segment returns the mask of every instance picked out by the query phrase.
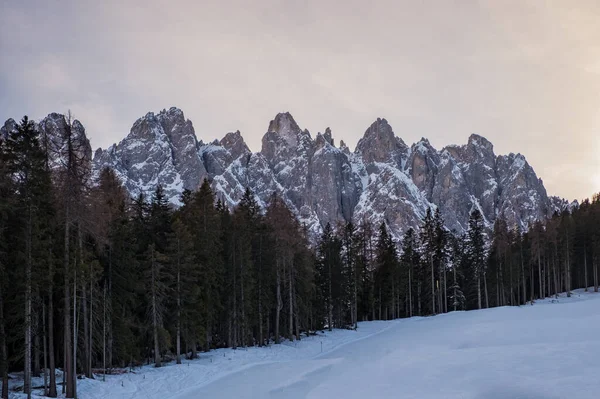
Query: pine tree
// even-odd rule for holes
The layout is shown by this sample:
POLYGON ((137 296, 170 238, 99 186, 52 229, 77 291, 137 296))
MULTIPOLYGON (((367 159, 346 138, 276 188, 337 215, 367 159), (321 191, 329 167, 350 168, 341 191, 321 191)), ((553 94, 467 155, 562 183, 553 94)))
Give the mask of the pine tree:
POLYGON ((415 275, 415 267, 420 263, 420 259, 418 251, 418 244, 416 234, 413 228, 409 228, 405 234, 402 243, 402 254, 400 259, 402 266, 406 271, 407 280, 408 304, 408 308, 407 317, 413 317, 414 301, 414 292, 415 288, 413 282, 415 275))
POLYGON ((221 218, 215 206, 215 198, 209 183, 205 178, 200 188, 193 196, 190 206, 190 216, 188 220, 188 229, 194 234, 194 260, 199 266, 200 302, 202 306, 202 318, 203 324, 202 328, 193 332, 193 337, 190 337, 192 349, 195 353, 196 345, 201 342, 206 350, 210 349, 213 345, 212 338, 218 315, 223 305, 220 301, 220 293, 219 289, 222 285, 222 247, 221 218))
POLYGON ((198 278, 198 269, 194 263, 192 258, 193 250, 193 240, 192 235, 181 219, 181 213, 176 213, 174 219, 172 227, 173 234, 170 240, 170 247, 168 251, 171 257, 172 274, 174 277, 173 291, 175 295, 176 311, 176 363, 181 365, 181 359, 182 347, 181 343, 182 337, 182 329, 184 325, 199 316, 196 312, 195 300, 197 295, 195 291, 195 282, 198 278))
POLYGON ((363 321, 375 319, 374 275, 374 265, 375 243, 376 234, 374 232, 371 224, 367 219, 363 219, 359 225, 357 231, 357 269, 359 277, 359 307, 361 316, 363 321))
POLYGON ((444 313, 448 311, 447 300, 447 287, 446 276, 448 252, 447 243, 447 236, 448 234, 444 225, 444 221, 441 215, 440 209, 436 208, 433 221, 434 223, 434 245, 435 249, 434 258, 434 265, 436 266, 437 274, 438 305, 437 308, 444 313))
POLYGON ((329 222, 324 229, 318 246, 317 255, 317 263, 315 269, 316 273, 315 277, 317 286, 317 303, 321 303, 323 307, 316 312, 317 318, 326 321, 327 328, 331 331, 334 326, 334 292, 333 292, 335 272, 340 268, 341 261, 340 256, 341 248, 341 244, 334 233, 329 222))
POLYGON ((158 184, 152 198, 148 220, 148 228, 150 236, 150 243, 144 255, 144 270, 145 284, 148 289, 148 310, 151 321, 154 351, 154 361, 156 367, 162 367, 161 348, 161 338, 164 334, 163 318, 165 313, 165 304, 170 277, 169 269, 165 267, 168 262, 167 253, 169 246, 168 239, 171 232, 171 219, 169 206, 162 187, 158 184))
POLYGON ((435 221, 430 208, 428 208, 426 215, 422 222, 420 234, 421 248, 421 252, 423 268, 422 273, 419 273, 421 284, 421 291, 423 296, 429 291, 431 302, 430 314, 436 314, 435 268, 436 240, 435 221), (425 283, 425 270, 429 269, 430 281, 429 285, 425 283))
POLYGON ((466 298, 463 291, 461 282, 465 281, 463 271, 468 263, 468 259, 465 255, 465 245, 466 237, 458 237, 455 233, 449 236, 450 255, 452 274, 452 284, 449 289, 451 294, 450 298, 453 311, 461 310, 465 310, 466 304, 466 298))
POLYGON ((376 292, 378 297, 379 313, 379 319, 384 320, 392 319, 396 317, 396 306, 398 283, 398 258, 395 244, 391 236, 388 232, 385 223, 380 224, 376 253, 376 261, 377 267, 375 280, 376 292))
POLYGON ((358 242, 356 235, 356 230, 353 224, 350 222, 341 227, 342 231, 341 244, 342 248, 343 278, 343 296, 347 309, 347 320, 352 328, 356 329, 358 320, 358 276, 360 271, 357 266, 357 255, 359 251, 358 242))
POLYGON ((272 251, 275 262, 275 274, 274 329, 275 343, 279 343, 282 311, 284 311, 284 300, 287 299, 287 314, 283 313, 288 317, 288 336, 292 339, 294 315, 296 305, 293 299, 296 279, 295 256, 301 248, 302 233, 296 219, 280 197, 275 192, 270 199, 266 214, 266 222, 272 237, 273 246, 272 251))
POLYGON ((25 290, 23 307, 24 311, 24 335, 25 339, 24 368, 24 391, 30 399, 31 389, 32 366, 34 326, 36 318, 33 301, 33 295, 37 290, 34 286, 35 282, 33 278, 38 272, 43 255, 36 252, 41 248, 40 238, 48 227, 44 225, 45 213, 49 210, 48 194, 51 190, 51 183, 49 171, 45 167, 45 154, 39 143, 39 134, 35 129, 33 122, 24 116, 16 131, 9 136, 7 152, 11 153, 9 168, 11 175, 14 180, 17 197, 19 225, 24 226, 21 232, 25 246, 22 253, 22 259, 25 266, 24 274, 25 290))
POLYGON ((8 362, 7 333, 5 313, 5 307, 8 278, 6 259, 10 248, 7 244, 6 234, 8 234, 8 226, 11 215, 15 206, 15 189, 10 170, 11 160, 11 154, 7 147, 6 141, 0 136, 0 377, 1 381, 0 385, 0 397, 3 399, 8 399, 8 362))
POLYGON ((468 255, 471 276, 476 287, 477 301, 477 308, 482 310, 482 284, 486 277, 485 266, 486 259, 485 240, 483 217, 481 213, 477 208, 471 212, 469 223, 469 228, 467 234, 467 244, 466 251, 468 255))

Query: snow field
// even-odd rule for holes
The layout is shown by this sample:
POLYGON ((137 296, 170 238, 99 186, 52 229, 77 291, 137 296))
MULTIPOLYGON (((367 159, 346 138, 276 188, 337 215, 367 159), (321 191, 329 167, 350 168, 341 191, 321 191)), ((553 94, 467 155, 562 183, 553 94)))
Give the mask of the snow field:
MULTIPOLYGON (((518 399, 600 398, 600 294, 576 290, 571 298, 548 299, 536 302, 534 306, 506 307, 477 311, 451 313, 432 317, 359 323, 358 331, 339 330, 264 348, 222 349, 200 354, 200 358, 180 365, 172 363, 160 368, 145 366, 125 375, 108 376, 104 383, 98 375, 96 380, 79 380, 79 399, 119 398, 128 399, 256 398, 285 399, 316 398, 389 398, 518 399)), ((13 393, 11 398, 22 398, 22 394, 13 393)), ((42 384, 36 378, 34 385, 42 384)))

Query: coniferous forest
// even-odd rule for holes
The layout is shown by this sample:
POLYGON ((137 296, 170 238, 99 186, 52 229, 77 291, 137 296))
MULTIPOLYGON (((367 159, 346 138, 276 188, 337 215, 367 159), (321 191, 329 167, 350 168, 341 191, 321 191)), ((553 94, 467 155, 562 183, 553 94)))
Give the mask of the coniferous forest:
POLYGON ((598 292, 600 259, 600 195, 582 202, 579 206, 529 226, 524 232, 498 218, 493 226, 487 226, 480 211, 474 208, 465 235, 446 230, 440 211, 429 209, 417 230, 410 229, 398 240, 389 233, 385 223, 373 226, 365 219, 343 225, 324 225, 322 236, 313 241, 276 192, 263 210, 249 189, 235 208, 229 209, 212 191, 206 179, 197 192, 183 191, 178 209, 168 203, 160 185, 150 195, 131 198, 113 171, 107 168, 95 177, 82 154, 79 139, 68 126, 62 142, 51 146, 25 116, 16 131, 0 143, 0 373, 2 381, 2 398, 8 398, 8 372, 24 369, 25 392, 31 392, 31 377, 43 375, 47 396, 54 397, 63 390, 67 397, 77 397, 77 377, 97 378, 116 369, 151 363, 159 367, 166 362, 178 362, 214 348, 273 345, 285 340, 298 340, 319 330, 336 328, 355 329, 359 321, 392 319, 502 306, 519 306, 586 286, 598 292), (55 379, 57 369, 65 371, 63 380, 55 379))

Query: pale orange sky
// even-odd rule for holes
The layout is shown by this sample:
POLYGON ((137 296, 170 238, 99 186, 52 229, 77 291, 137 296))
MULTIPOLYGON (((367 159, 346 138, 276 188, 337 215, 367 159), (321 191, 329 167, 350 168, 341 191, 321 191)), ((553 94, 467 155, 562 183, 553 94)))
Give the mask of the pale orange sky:
POLYGON ((239 128, 252 150, 260 150, 260 141, 275 113, 289 110, 301 126, 315 134, 330 126, 337 144, 343 138, 352 148, 375 118, 386 117, 398 135, 409 144, 425 135, 437 149, 449 143, 465 143, 470 133, 479 133, 494 143, 496 153, 520 152, 525 155, 551 194, 578 200, 600 190, 600 2, 556 0, 440 1, 287 1, 265 0, 243 1, 60 1, 3 0, 0 4, 0 120, 27 114, 35 119, 69 109, 84 124, 94 147, 104 147, 125 137, 136 118, 150 112, 177 105, 194 124, 198 138, 209 141, 239 128))

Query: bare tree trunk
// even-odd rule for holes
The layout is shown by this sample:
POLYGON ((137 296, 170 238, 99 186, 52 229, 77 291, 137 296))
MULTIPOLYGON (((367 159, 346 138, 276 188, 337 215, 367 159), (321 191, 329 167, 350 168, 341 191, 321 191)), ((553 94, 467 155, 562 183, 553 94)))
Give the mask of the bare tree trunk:
POLYGON ((91 369, 88 369, 88 365, 91 363, 89 357, 88 349, 90 344, 87 303, 87 292, 85 280, 82 283, 82 303, 83 313, 84 335, 84 354, 83 358, 84 362, 83 366, 84 370, 84 373, 87 378, 91 378, 91 369))
POLYGON ((74 272, 73 295, 73 371, 72 375, 73 379, 73 398, 77 399, 77 352, 78 344, 77 311, 77 262, 74 266, 74 272))
POLYGON ((521 271, 522 286, 523 294, 523 301, 524 305, 527 301, 526 290, 526 282, 524 268, 523 250, 522 247, 522 240, 523 239, 519 238, 520 244, 520 251, 521 271))
POLYGON ((42 323, 43 345, 43 356, 44 370, 43 374, 44 388, 44 395, 48 397, 48 383, 47 372, 48 368, 47 357, 47 341, 46 326, 45 305, 42 300, 42 323))
POLYGON ((499 277, 499 270, 501 264, 499 261, 498 265, 499 267, 497 268, 496 269, 496 305, 499 306, 503 306, 501 305, 500 296, 499 277))
POLYGON ((598 292, 598 257, 597 254, 594 258, 593 265, 592 264, 593 269, 594 285, 594 292, 598 292))
POLYGON ((2 381, 1 384, 1 393, 0 397, 3 399, 8 399, 8 392, 9 388, 8 381, 8 365, 6 335, 4 315, 4 301, 2 288, 2 284, 0 284, 0 377, 2 381))
POLYGON ((293 297, 292 293, 293 289, 293 264, 289 264, 288 268, 289 272, 288 271, 289 278, 288 291, 289 313, 289 335, 290 341, 294 341, 293 330, 293 297))
POLYGON ((395 319, 396 299, 395 279, 394 277, 391 278, 392 288, 392 301, 391 306, 392 310, 391 317, 393 319, 395 319))
POLYGON ((376 319, 375 314, 375 304, 374 295, 375 293, 374 278, 372 270, 370 273, 370 278, 371 292, 373 293, 373 297, 371 300, 371 306, 372 320, 374 320, 376 319))
POLYGON ((555 253, 553 254, 552 263, 553 280, 554 290, 554 295, 557 299, 559 293, 557 276, 556 265, 556 250, 555 248, 555 253))
POLYGON ((232 258, 233 256, 232 262, 233 284, 233 327, 233 348, 236 349, 238 345, 238 328, 237 305, 237 284, 235 258, 236 251, 235 250, 235 240, 233 243, 232 258))
POLYGON ((106 372, 106 367, 111 368, 113 364, 112 358, 113 352, 113 347, 112 310, 112 244, 108 246, 109 253, 109 266, 106 291, 104 293, 105 297, 105 338, 107 341, 105 347, 105 356, 104 367, 106 372))
POLYGON ((381 285, 379 288, 379 320, 383 320, 382 313, 382 300, 381 289, 381 285))
MULTIPOLYGON (((205 305, 205 309, 207 317, 206 316, 205 337, 205 349, 207 352, 210 348, 211 344, 212 331, 211 333, 212 322, 208 301, 205 305)), ((196 358, 196 352, 197 342, 195 339, 192 343, 193 349, 193 357, 196 358)), ((207 294, 207 298, 209 294, 209 287, 206 288, 207 294)))
POLYGON ((447 293, 447 277, 446 268, 444 264, 443 267, 443 283, 444 309, 444 313, 448 313, 447 293))
POLYGON ((520 306, 521 304, 521 274, 519 271, 517 274, 517 282, 516 286, 517 298, 517 305, 520 306))
POLYGON ((409 313, 409 317, 412 317, 412 291, 412 264, 410 268, 409 267, 408 286, 408 294, 409 310, 408 315, 409 313))
POLYGON ((542 249, 538 248, 537 255, 538 263, 539 291, 539 297, 541 300, 543 293, 542 289, 543 289, 542 285, 543 285, 542 281, 541 262, 541 250, 542 249))
POLYGON ((565 275, 566 281, 566 287, 567 297, 571 297, 571 276, 570 265, 569 240, 567 235, 566 240, 566 271, 566 277, 565 275))
POLYGON ((523 260, 523 241, 519 236, 519 249, 521 261, 521 279, 523 283, 523 304, 527 303, 527 282, 525 279, 525 266, 523 260))
POLYGON ((93 345, 94 340, 93 329, 93 314, 94 296, 93 283, 94 285, 93 267, 90 262, 90 307, 89 328, 89 332, 88 353, 87 360, 88 358, 88 363, 87 367, 88 371, 88 378, 94 378, 92 370, 93 345))
POLYGON ((70 254, 70 231, 69 200, 67 198, 65 228, 64 236, 65 241, 64 246, 64 356, 65 360, 63 374, 63 390, 66 389, 66 398, 73 398, 73 366, 71 354, 72 353, 71 340, 71 314, 70 303, 71 299, 70 290, 69 272, 70 254))
POLYGON ((259 240, 259 263, 258 267, 259 267, 257 279, 258 287, 258 306, 259 328, 259 346, 264 346, 263 325, 262 302, 262 235, 260 235, 259 240))
POLYGON ((282 299, 281 294, 281 286, 280 265, 280 261, 278 258, 276 268, 277 268, 276 273, 276 291, 277 301, 275 321, 275 343, 278 344, 280 343, 279 335, 280 329, 280 313, 283 307, 282 299))
MULTIPOLYGON (((40 341, 40 327, 39 329, 40 322, 39 305, 36 301, 36 308, 38 308, 34 313, 32 309, 32 324, 33 346, 33 359, 32 376, 40 377, 41 373, 41 369, 40 360, 41 353, 40 348, 41 348, 40 341)), ((32 301, 40 300, 43 304, 40 297, 39 292, 37 289, 33 297, 32 296, 32 301)))
POLYGON ((501 293, 500 294, 500 302, 501 302, 500 306, 504 306, 506 301, 505 300, 505 293, 504 280, 502 262, 500 262, 499 267, 499 271, 500 289, 501 293))
POLYGON ((57 397, 55 363, 54 331, 54 318, 53 295, 53 283, 54 273, 52 260, 50 260, 49 272, 48 295, 48 335, 49 371, 49 378, 48 397, 57 397))
POLYGON ((244 283, 244 260, 242 252, 241 254, 242 249, 242 245, 239 246, 240 250, 240 300, 241 306, 240 304, 241 316, 241 338, 240 336, 242 346, 246 348, 247 333, 246 329, 245 308, 244 283))
POLYGON ((151 252, 151 282, 152 308, 153 326, 154 348, 154 355, 155 367, 162 367, 159 345, 158 326, 159 319, 157 297, 158 293, 156 288, 158 276, 156 276, 156 270, 154 249, 152 247, 151 252))
POLYGON ((484 268, 483 278, 484 280, 484 284, 485 302, 485 307, 488 308, 489 308, 489 300, 487 282, 487 274, 484 268))
POLYGON ((106 281, 103 290, 103 381, 107 380, 106 379, 106 374, 107 370, 106 365, 107 343, 106 345, 107 327, 107 313, 106 309, 107 305, 106 300, 106 294, 107 288, 106 281))
POLYGON ((26 282, 25 289, 25 335, 24 382, 23 390, 28 399, 31 399, 31 372, 32 344, 32 286, 32 217, 32 208, 30 204, 28 211, 27 233, 26 244, 26 254, 27 258, 26 262, 25 277, 26 282))
POLYGON ((512 261, 509 263, 507 263, 509 268, 510 289, 509 291, 510 293, 510 306, 514 306, 515 301, 514 294, 514 278, 513 274, 514 264, 512 261))
POLYGON ((295 331, 296 339, 300 341, 300 327, 298 309, 297 302, 297 298, 296 287, 294 283, 293 296, 293 303, 294 315, 295 331))
POLYGON ((421 289, 421 281, 419 280, 417 284, 417 293, 418 311, 418 316, 422 316, 422 312, 421 289))
POLYGON ((353 325, 354 329, 357 329, 358 325, 358 306, 357 291, 357 287, 358 283, 357 278, 356 268, 354 268, 353 271, 353 325))
POLYGON ((530 295, 531 301, 531 305, 533 305, 534 301, 534 276, 533 265, 530 266, 532 266, 530 269, 530 291, 531 289, 530 295))
POLYGON ((482 305, 481 288, 481 279, 478 272, 477 281, 477 286, 478 304, 478 309, 482 309, 482 305))
POLYGON ((181 264, 180 255, 181 257, 180 248, 180 241, 177 237, 177 272, 176 276, 177 284, 176 288, 177 290, 177 315, 176 338, 176 364, 181 364, 181 264))
POLYGON ((453 286, 453 310, 456 311, 457 311, 457 289, 456 270, 456 264, 454 264, 453 267, 453 277, 454 281, 453 286))
POLYGON ((587 257, 587 252, 585 242, 584 243, 584 249, 583 253, 584 257, 584 291, 587 292, 588 290, 588 276, 587 257))
POLYGON ((268 346, 270 343, 271 329, 270 331, 271 325, 271 315, 269 311, 266 318, 266 345, 268 346))
POLYGON ((434 257, 430 256, 431 274, 431 285, 432 293, 431 291, 432 305, 432 314, 434 315, 436 314, 435 299, 435 292, 434 273, 434 269, 433 258, 434 257))
POLYGON ((332 291, 332 281, 331 258, 331 253, 328 259, 328 295, 327 299, 328 307, 328 330, 332 332, 333 322, 333 314, 332 291))

